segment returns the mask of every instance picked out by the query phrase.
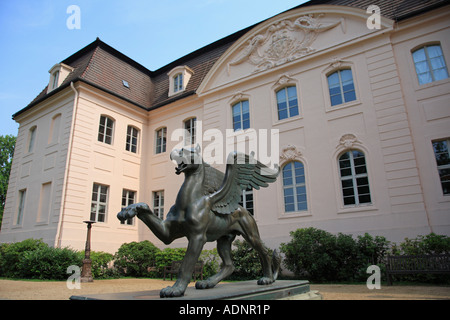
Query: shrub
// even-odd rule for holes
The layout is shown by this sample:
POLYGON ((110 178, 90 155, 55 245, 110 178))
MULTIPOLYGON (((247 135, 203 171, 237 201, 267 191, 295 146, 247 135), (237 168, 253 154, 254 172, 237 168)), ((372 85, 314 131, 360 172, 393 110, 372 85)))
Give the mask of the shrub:
POLYGON ((100 251, 91 251, 90 256, 92 263, 92 274, 94 279, 103 279, 107 278, 116 277, 119 275, 114 271, 117 271, 113 268, 109 268, 109 263, 114 260, 114 255, 112 254, 100 251))
MULTIPOLYGON (((450 237, 443 235, 438 235, 434 233, 424 236, 420 235, 413 239, 405 238, 404 241, 399 244, 395 244, 392 246, 390 254, 395 255, 420 255, 443 254, 450 254, 450 237)), ((450 284, 450 276, 443 274, 414 274, 412 275, 395 275, 396 279, 399 280, 417 282, 430 282, 440 284, 450 284)))
POLYGON ((6 244, 1 246, 0 253, 0 275, 6 277, 16 278, 17 277, 21 277, 19 266, 21 257, 26 253, 32 252, 36 250, 49 247, 48 245, 41 240, 43 239, 27 239, 23 241, 10 244, 6 244))
POLYGON ((200 260, 204 262, 203 275, 204 279, 205 279, 214 275, 219 271, 220 266, 220 262, 221 260, 218 254, 217 249, 213 249, 211 250, 203 250, 200 256, 200 260))
POLYGON ((413 239, 405 238, 403 242, 398 245, 393 245, 391 252, 394 255, 413 255, 436 254, 450 254, 450 237, 443 235, 438 235, 434 233, 430 233, 429 235, 424 236, 420 235, 413 239))
POLYGON ((79 252, 69 248, 56 248, 45 246, 32 251, 23 252, 22 256, 18 264, 19 278, 38 279, 66 280, 68 276, 67 269, 70 265, 76 265, 80 267, 82 264, 79 252))
POLYGON ((337 266, 331 255, 336 249, 336 241, 333 235, 325 231, 312 228, 305 229, 298 229, 290 233, 292 240, 288 243, 282 243, 280 247, 281 252, 285 254, 284 264, 287 269, 293 272, 297 276, 319 281, 333 279, 337 266))
POLYGON ((163 271, 165 266, 169 266, 171 265, 173 261, 182 261, 186 253, 186 249, 184 248, 165 248, 164 250, 160 251, 156 254, 156 260, 155 265, 158 269, 158 275, 161 276, 163 275, 163 271))
MULTIPOLYGON (((234 266, 236 268, 232 275, 229 276, 228 279, 233 280, 248 280, 259 279, 263 274, 262 268, 258 253, 245 241, 237 240, 233 242, 234 249, 232 250, 231 254, 234 266)), ((268 249, 268 254, 272 256, 272 250, 268 249)))
POLYGON ((144 241, 138 242, 125 243, 120 247, 115 255, 115 260, 114 265, 120 274, 135 277, 145 277, 149 276, 148 268, 154 266, 156 261, 156 255, 160 250, 149 241, 145 239, 144 241))
POLYGON ((363 236, 358 236, 356 240, 350 235, 342 234, 334 235, 325 231, 312 228, 294 230, 290 235, 292 239, 289 243, 282 243, 280 249, 285 255, 284 264, 287 269, 291 271, 298 277, 306 278, 315 281, 363 281, 367 279, 367 267, 373 264, 379 265, 383 268, 382 262, 389 247, 389 242, 383 237, 378 236, 374 238, 367 233, 363 236))

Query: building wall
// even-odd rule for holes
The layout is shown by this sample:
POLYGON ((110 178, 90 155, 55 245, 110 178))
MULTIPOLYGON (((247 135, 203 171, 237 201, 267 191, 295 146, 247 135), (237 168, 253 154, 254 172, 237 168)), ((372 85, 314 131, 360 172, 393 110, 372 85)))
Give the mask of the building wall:
POLYGON ((73 103, 73 95, 69 89, 62 93, 47 100, 37 107, 16 119, 20 123, 14 155, 0 237, 0 242, 15 242, 30 238, 42 239, 50 245, 54 245, 61 211, 61 201, 63 192, 64 178, 71 124, 73 103), (22 219, 18 220, 19 194, 20 190, 26 190, 25 200, 22 219), (29 153, 30 135, 30 129, 36 127, 33 149, 29 153))
POLYGON ((450 234, 450 197, 443 195, 432 145, 432 141, 450 138, 450 78, 445 79, 426 84, 419 85, 411 53, 415 49, 427 44, 440 44, 445 58, 448 71, 450 58, 450 28, 448 23, 450 16, 449 9, 445 10, 435 11, 413 19, 402 25, 392 37, 395 58, 401 78, 400 83, 408 116, 408 122, 411 131, 413 146, 411 150, 414 154, 418 168, 420 189, 417 185, 417 193, 422 192, 427 216, 433 232, 440 234, 450 234))
POLYGON ((121 210, 122 190, 125 189, 137 192, 137 202, 144 198, 142 183, 143 167, 147 147, 145 136, 147 129, 145 112, 111 97, 98 90, 82 85, 77 87, 79 94, 73 133, 73 139, 67 178, 67 187, 62 220, 61 234, 57 240, 60 246, 70 246, 76 249, 84 249, 86 234, 86 225, 82 222, 90 219, 93 188, 94 183, 108 186, 108 202, 105 222, 98 222, 93 225, 92 236, 92 250, 112 252, 116 251, 123 242, 137 241, 137 224, 135 220, 134 225, 122 225, 115 215, 121 210), (103 114, 114 120, 113 140, 111 145, 98 141, 98 135, 100 118, 103 114), (129 124, 139 130, 139 139, 137 153, 133 153, 125 149, 127 129, 129 124))
MULTIPOLYGON (((182 146, 180 134, 184 121, 196 117, 198 141, 206 154, 212 145, 211 138, 216 132, 222 135, 222 154, 213 165, 224 171, 227 151, 236 149, 236 140, 249 132, 232 132, 227 142, 226 131, 233 127, 231 106, 238 101, 249 100, 250 127, 256 129, 256 135, 250 136, 248 143, 257 145, 256 156, 260 157, 262 152, 260 143, 264 142, 259 130, 279 130, 279 143, 276 147, 281 167, 292 160, 304 163, 308 210, 289 213, 285 212, 281 177, 267 188, 254 192, 255 217, 263 240, 270 247, 277 248, 281 242, 289 241, 289 232, 298 228, 313 227, 337 233, 382 235, 395 242, 431 232, 450 235, 449 221, 450 201, 442 192, 431 141, 450 137, 450 115, 448 107, 450 100, 450 79, 419 86, 410 52, 421 45, 440 42, 447 64, 450 58, 449 9, 443 8, 397 24, 383 17, 380 30, 369 30, 366 25, 367 15, 363 10, 332 6, 314 6, 290 11, 263 22, 241 38, 226 51, 209 72, 196 94, 148 112, 85 84, 77 82, 78 99, 69 88, 17 118, 20 126, 0 238, 2 242, 19 241, 31 237, 44 238, 47 243, 83 249, 86 235, 86 226, 82 221, 90 219, 93 183, 108 185, 108 204, 106 221, 94 224, 92 235, 92 249, 113 252, 124 242, 148 240, 163 248, 164 246, 141 221, 136 220, 133 226, 121 225, 115 216, 121 209, 122 189, 137 191, 137 201, 147 203, 153 208, 153 192, 164 191, 164 218, 173 204, 184 177, 175 175, 174 165, 169 158, 171 149, 182 146), (372 203, 356 206, 345 206, 342 199, 338 160, 339 156, 350 149, 365 153, 372 203), (326 75, 343 68, 351 68, 357 100, 331 107, 326 75), (296 86, 300 115, 278 121, 276 90, 292 85, 296 86), (272 60, 273 65, 255 62, 271 52, 283 53, 286 39, 297 39, 306 51, 272 60), (111 146, 97 141, 100 115, 114 118, 114 137, 111 146), (51 207, 47 220, 38 217, 41 189, 51 181, 51 207), (137 154, 124 150, 128 124, 140 130, 137 154), (48 143, 51 119, 61 113, 61 133, 58 143, 48 143), (26 188, 27 194, 23 223, 15 226, 19 191, 26 188), (156 130, 167 127, 167 145, 165 153, 155 154, 156 130), (29 154, 26 149, 29 130, 36 125, 38 129, 35 152, 29 154), (303 18, 311 25, 329 25, 328 29, 312 34, 297 25, 303 18)), ((172 242, 171 247, 186 247, 186 239, 172 242)))

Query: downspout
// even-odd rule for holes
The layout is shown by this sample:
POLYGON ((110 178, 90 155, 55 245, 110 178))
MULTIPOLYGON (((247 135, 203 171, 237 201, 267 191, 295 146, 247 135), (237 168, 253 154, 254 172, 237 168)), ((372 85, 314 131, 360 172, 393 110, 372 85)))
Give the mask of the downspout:
POLYGON ((67 187, 70 162, 72 150, 72 146, 74 137, 74 127, 76 118, 79 94, 74 85, 71 81, 70 86, 74 93, 74 97, 72 117, 70 131, 68 148, 64 174, 63 188, 62 192, 61 201, 61 206, 58 224, 57 235, 57 240, 54 247, 61 247, 63 221, 65 212, 66 194, 67 187))

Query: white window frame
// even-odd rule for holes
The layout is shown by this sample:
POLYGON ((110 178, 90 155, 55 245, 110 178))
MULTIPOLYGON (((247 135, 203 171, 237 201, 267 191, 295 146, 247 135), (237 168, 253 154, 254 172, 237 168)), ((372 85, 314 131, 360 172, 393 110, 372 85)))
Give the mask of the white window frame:
POLYGON ((284 212, 287 213, 300 212, 304 212, 308 211, 308 201, 306 183, 306 172, 304 163, 295 159, 294 161, 290 161, 284 164, 282 168, 282 175, 283 195, 284 212), (286 211, 285 190, 293 188, 294 206, 294 211, 286 211), (297 190, 298 187, 304 188, 305 192, 305 199, 306 209, 300 209, 299 206, 297 190), (296 179, 295 170, 295 163, 300 163, 303 168, 304 183, 297 183, 296 179), (287 185, 285 184, 283 175, 285 169, 287 165, 292 165, 290 171, 291 169, 291 175, 293 184, 287 185))
MULTIPOLYGON (((437 143, 441 142, 445 142, 447 146, 447 155, 450 159, 450 139, 444 139, 440 140, 435 140, 431 143, 433 143, 433 149, 437 167, 439 180, 441 188, 442 194, 445 197, 450 197, 450 192, 446 194, 443 187, 443 183, 442 179, 440 175, 440 170, 449 170, 450 172, 450 162, 447 164, 440 165, 438 161, 438 155, 435 148, 434 144, 437 143)), ((446 182, 450 182, 449 180, 443 180, 446 182)), ((441 152, 444 153, 445 155, 445 152, 441 152)))
POLYGON ((297 117, 300 116, 299 98, 296 84, 291 84, 280 88, 279 88, 275 91, 276 105, 276 112, 278 121, 281 121, 289 119, 293 117, 297 117), (280 101, 278 98, 278 94, 283 91, 285 94, 286 98, 287 114, 288 114, 286 118, 280 119, 280 112, 279 105, 280 101), (290 87, 294 88, 295 93, 295 97, 297 102, 296 109, 297 107, 297 114, 291 115, 291 110, 290 112, 291 107, 290 102, 292 100, 289 100, 288 88, 292 88, 290 87))
MULTIPOLYGON (((136 202, 136 196, 137 192, 133 190, 123 189, 122 192, 122 197, 121 208, 123 209, 130 205, 135 204, 136 202), (132 196, 129 195, 133 194, 132 195, 132 196)), ((133 221, 135 221, 134 217, 133 217, 126 220, 120 222, 121 225, 127 225, 132 226, 136 223, 133 221)))
POLYGON ((94 221, 100 223, 106 223, 107 221, 108 206, 109 194, 109 186, 97 183, 93 183, 93 188, 91 200, 91 210, 90 217, 91 221, 94 221), (101 196, 105 194, 105 201, 101 201, 101 196), (100 213, 100 209, 103 205, 104 209, 104 213, 100 213), (99 220, 100 215, 104 215, 103 220, 104 221, 99 220), (102 193, 102 188, 106 188, 106 193, 102 193), (95 200, 94 197, 94 191, 96 194, 95 200), (95 205, 95 210, 93 210, 93 209, 95 205))
MULTIPOLYGON (((424 45, 412 50, 411 54, 413 61, 415 71, 418 83, 420 86, 442 80, 447 79, 448 79, 449 75, 447 65, 442 47, 439 43, 432 43, 430 44, 424 45), (439 47, 442 54, 441 56, 445 66, 439 69, 445 69, 447 74, 447 78, 440 79, 436 80, 434 71, 438 69, 433 69, 431 61, 431 57, 430 59, 428 49, 430 47, 435 47, 433 46, 437 46, 439 47), (426 62, 428 68, 428 72, 431 76, 432 81, 421 83, 421 82, 416 64, 422 62, 426 62), (426 60, 419 61, 415 61, 414 57, 414 53, 423 49, 424 51, 424 55, 425 53, 426 60)), ((425 73, 421 73, 419 74, 423 74, 425 73)))
POLYGON ((100 118, 99 122, 98 137, 98 141, 109 145, 113 145, 113 141, 114 133, 115 122, 114 119, 106 115, 101 115, 100 118), (108 134, 108 129, 110 129, 111 133, 112 134, 108 134), (103 118, 104 119, 104 123, 102 123, 103 118), (108 143, 108 139, 109 137, 109 141, 108 143))
POLYGON ((254 195, 253 190, 250 186, 248 189, 242 191, 240 203, 239 204, 245 209, 249 211, 252 216, 254 216, 254 195), (251 206, 249 206, 249 203, 251 203, 251 206), (251 199, 250 197, 251 195, 251 199))
POLYGON ((250 128, 250 105, 249 100, 242 100, 238 102, 237 102, 232 105, 232 117, 233 129, 234 131, 245 130, 250 128), (243 110, 244 106, 244 103, 247 103, 248 113, 248 117, 249 117, 248 121, 249 123, 248 127, 244 128, 244 120, 243 116, 244 114, 243 110), (239 122, 234 121, 234 112, 235 108, 239 108, 239 118, 240 116, 239 122), (235 124, 239 123, 240 127, 241 128, 236 128, 235 124))
POLYGON ((139 137, 140 130, 133 126, 129 125, 128 125, 127 129, 126 150, 127 151, 134 153, 138 153, 139 137))
MULTIPOLYGON (((327 74, 328 95, 331 107, 335 107, 339 106, 359 100, 358 99, 356 89, 355 80, 352 69, 350 68, 340 68, 342 69, 334 70, 334 71, 327 74), (340 93, 341 99, 341 103, 337 104, 333 104, 331 97, 329 79, 329 77, 336 73, 338 74, 340 93), (355 99, 347 101, 345 99, 345 94, 343 84, 343 80, 341 74, 341 72, 346 71, 348 70, 349 71, 352 77, 353 90, 355 97, 355 99)), ((346 91, 349 92, 351 91, 346 91)))
POLYGON ((184 121, 184 134, 185 132, 184 142, 185 146, 187 146, 194 145, 196 140, 196 125, 197 119, 198 118, 194 117, 184 121))
POLYGON ((155 131, 155 154, 159 154, 164 153, 166 152, 167 142, 167 127, 163 127, 155 131))
POLYGON ((338 166, 342 196, 342 202, 344 207, 355 207, 369 205, 373 205, 373 200, 371 190, 367 164, 366 155, 363 151, 356 149, 352 149, 341 153, 338 158, 338 166), (352 196, 355 202, 354 204, 345 204, 345 198, 349 198, 349 196, 345 196, 343 182, 348 180, 352 181, 353 196, 352 196), (364 161, 365 173, 356 173, 355 160, 353 153, 355 151, 361 153, 364 157, 364 161), (348 153, 349 155, 350 167, 341 167, 341 158, 348 153), (369 189, 369 194, 360 194, 358 188, 363 186, 367 186, 369 189), (368 202, 360 202, 360 196, 364 195, 368 195, 371 200, 368 202), (367 185, 362 185, 358 185, 358 179, 362 178, 367 178, 367 185), (350 169, 351 175, 342 176, 342 170, 346 170, 350 169))
POLYGON ((164 219, 164 190, 161 190, 157 191, 153 191, 153 213, 161 219, 164 219))

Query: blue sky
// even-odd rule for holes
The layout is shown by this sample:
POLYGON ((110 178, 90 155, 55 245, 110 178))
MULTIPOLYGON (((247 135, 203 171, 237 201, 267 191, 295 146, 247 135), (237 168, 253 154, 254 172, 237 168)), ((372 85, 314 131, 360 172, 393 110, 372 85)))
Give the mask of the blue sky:
POLYGON ((17 135, 18 125, 11 118, 12 114, 23 108, 37 96, 49 81, 48 69, 98 38, 151 70, 155 70, 193 51, 233 33, 307 1, 304 0, 122 0, 0 0, 0 65, 2 73, 0 80, 0 135, 12 134, 17 135), (80 29, 69 29, 66 24, 71 15, 66 9, 71 5, 77 5, 80 9, 80 29))

